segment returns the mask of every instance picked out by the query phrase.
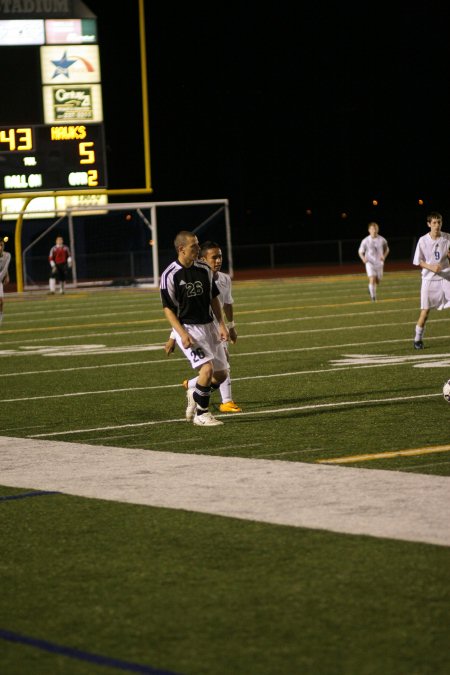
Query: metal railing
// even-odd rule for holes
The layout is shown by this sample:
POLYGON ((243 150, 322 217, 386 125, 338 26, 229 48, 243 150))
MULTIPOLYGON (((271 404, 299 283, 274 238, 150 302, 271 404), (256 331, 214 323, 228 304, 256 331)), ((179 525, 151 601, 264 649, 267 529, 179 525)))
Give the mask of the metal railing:
MULTIPOLYGON (((334 240, 290 242, 284 243, 253 244, 233 246, 234 269, 265 268, 272 268, 292 266, 299 267, 306 265, 325 264, 342 265, 354 262, 359 262, 358 251, 361 239, 336 239, 334 240)), ((389 239, 388 243, 390 248, 389 259, 397 261, 412 260, 417 242, 417 237, 400 237, 389 239)))

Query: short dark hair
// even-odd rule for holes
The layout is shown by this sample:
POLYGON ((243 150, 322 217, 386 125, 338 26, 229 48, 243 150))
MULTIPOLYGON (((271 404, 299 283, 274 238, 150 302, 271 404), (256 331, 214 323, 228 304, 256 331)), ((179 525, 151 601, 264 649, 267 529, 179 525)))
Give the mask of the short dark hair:
POLYGON ((221 246, 216 242, 209 240, 200 245, 200 257, 205 257, 207 253, 209 250, 217 248, 217 249, 221 249, 221 246))
POLYGON ((442 215, 438 212, 435 211, 430 213, 429 214, 427 217, 427 223, 431 222, 431 220, 435 219, 441 222, 443 221, 443 219, 442 215))

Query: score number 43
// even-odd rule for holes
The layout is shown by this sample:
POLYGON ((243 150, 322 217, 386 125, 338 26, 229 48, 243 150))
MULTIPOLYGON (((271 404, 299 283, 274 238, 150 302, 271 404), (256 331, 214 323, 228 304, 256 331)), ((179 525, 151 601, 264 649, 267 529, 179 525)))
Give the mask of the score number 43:
POLYGON ((7 151, 29 151, 33 149, 33 137, 31 128, 18 128, 0 129, 0 144, 4 143, 8 145, 7 151))

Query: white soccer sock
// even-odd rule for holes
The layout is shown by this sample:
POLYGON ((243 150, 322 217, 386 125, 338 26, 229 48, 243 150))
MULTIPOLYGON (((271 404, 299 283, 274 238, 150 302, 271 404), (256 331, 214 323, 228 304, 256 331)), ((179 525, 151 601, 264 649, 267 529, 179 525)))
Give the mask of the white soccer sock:
POLYGON ((415 331, 415 341, 421 341, 424 333, 424 328, 426 327, 421 327, 417 325, 416 324, 415 331))
POLYGON ((230 376, 229 374, 225 381, 221 383, 220 388, 220 392, 222 403, 226 403, 232 401, 231 386, 231 381, 230 376))
POLYGON ((49 280, 49 288, 50 292, 54 293, 56 288, 56 282, 55 278, 51 277, 49 280))
POLYGON ((371 298, 376 298, 376 285, 374 284, 369 284, 369 291, 371 298))
POLYGON ((198 377, 197 375, 196 377, 189 380, 188 383, 188 388, 190 389, 195 387, 197 383, 198 377))

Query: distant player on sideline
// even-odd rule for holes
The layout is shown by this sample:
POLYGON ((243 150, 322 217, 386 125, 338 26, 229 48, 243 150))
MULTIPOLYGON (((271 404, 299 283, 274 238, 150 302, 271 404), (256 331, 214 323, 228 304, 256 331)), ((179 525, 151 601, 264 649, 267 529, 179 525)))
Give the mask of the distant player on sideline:
MULTIPOLYGON (((216 242, 211 241, 207 241, 201 245, 200 250, 199 259, 207 264, 213 272, 214 280, 220 292, 218 296, 226 319, 229 322, 227 326, 229 331, 230 341, 233 345, 237 340, 237 334, 233 314, 233 302, 231 287, 231 279, 229 275, 221 272, 223 258, 221 248, 216 242)), ((228 365, 228 374, 226 379, 220 386, 221 403, 219 408, 221 413, 233 413, 243 411, 233 400, 231 387, 230 369, 228 365)), ((173 352, 176 344, 174 331, 172 331, 170 336, 165 345, 165 351, 168 356, 173 352)), ((194 388, 196 385, 198 377, 195 377, 190 380, 186 379, 182 382, 185 389, 194 388)), ((224 346, 229 364, 229 356, 227 347, 224 346)))
POLYGON ((49 255, 49 261, 51 269, 51 275, 49 281, 49 292, 54 295, 56 288, 56 281, 59 280, 60 284, 60 293, 63 294, 67 273, 67 269, 71 267, 72 263, 72 259, 70 250, 64 243, 63 236, 57 236, 55 244, 51 249, 49 255))
POLYGON ((422 267, 421 300, 421 309, 415 330, 414 349, 424 349, 423 336, 426 322, 431 308, 435 308, 439 310, 450 307, 450 234, 441 231, 443 216, 437 212, 431 212, 427 217, 427 224, 431 231, 419 238, 412 264, 422 267))
POLYGON ((198 260, 200 247, 196 235, 188 231, 182 231, 177 234, 174 243, 178 258, 168 266, 161 275, 160 290, 164 314, 175 332, 176 343, 198 374, 196 386, 187 390, 186 420, 198 426, 215 426, 224 424, 210 413, 209 408, 211 390, 218 388, 228 375, 228 364, 223 343, 229 339, 229 334, 224 322, 219 297, 219 290, 214 280, 212 271, 207 264, 198 260))
POLYGON ((11 253, 4 251, 4 241, 0 238, 0 324, 2 323, 3 315, 3 307, 4 287, 9 281, 8 268, 10 263, 11 257, 11 253))
POLYGON ((362 240, 358 250, 358 254, 365 266, 367 275, 369 279, 369 293, 372 301, 376 301, 377 295, 377 286, 380 282, 383 276, 384 263, 389 253, 389 249, 387 240, 379 234, 379 225, 375 222, 371 222, 368 226, 369 235, 362 240))

